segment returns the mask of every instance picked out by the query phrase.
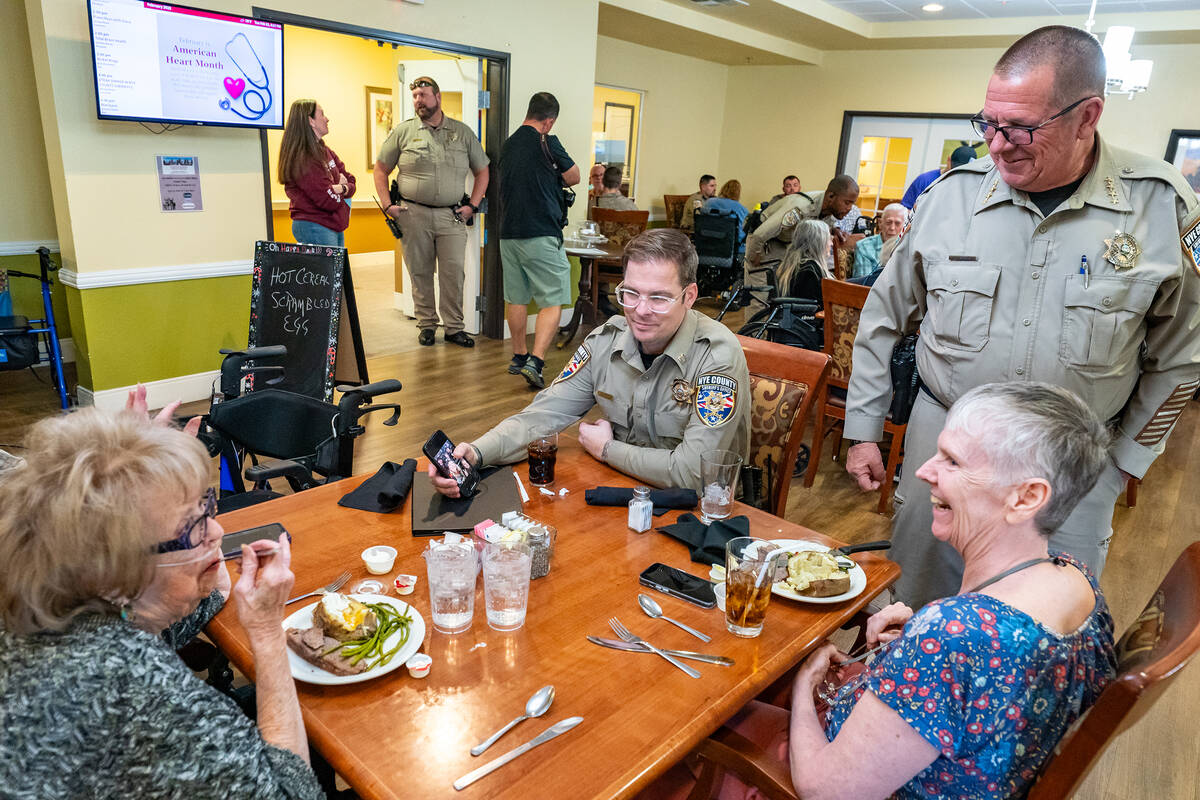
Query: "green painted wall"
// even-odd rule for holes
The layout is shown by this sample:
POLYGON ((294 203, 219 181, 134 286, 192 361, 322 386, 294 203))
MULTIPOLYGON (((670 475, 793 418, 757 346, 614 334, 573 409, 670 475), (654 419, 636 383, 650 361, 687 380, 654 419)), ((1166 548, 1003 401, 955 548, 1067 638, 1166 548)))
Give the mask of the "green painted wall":
POLYGON ((249 275, 91 289, 77 293, 86 335, 76 337, 76 343, 86 354, 87 378, 81 369, 79 383, 96 392, 219 369, 221 358, 219 348, 245 348, 248 334, 251 279, 249 275), (91 353, 88 342, 101 342, 102 349, 91 353))
MULTIPOLYGON (((43 318, 43 307, 40 281, 18 277, 10 277, 9 285, 12 294, 14 314, 31 318, 43 318)), ((52 289, 52 303, 60 339, 71 337, 71 327, 65 287, 59 282, 56 273, 51 276, 54 283, 52 289)), ((39 274, 39 260, 36 254, 0 256, 0 270, 16 270, 35 275, 39 274)), ((57 263, 60 263, 58 254, 52 254, 51 258, 57 263)))
MULTIPOLYGON (((82 324, 77 324, 73 330, 73 340, 76 351, 75 365, 76 369, 76 384, 80 386, 92 387, 91 368, 86 327, 82 324)), ((66 302, 69 310, 70 319, 83 320, 82 294, 78 289, 71 287, 65 287, 66 302)))

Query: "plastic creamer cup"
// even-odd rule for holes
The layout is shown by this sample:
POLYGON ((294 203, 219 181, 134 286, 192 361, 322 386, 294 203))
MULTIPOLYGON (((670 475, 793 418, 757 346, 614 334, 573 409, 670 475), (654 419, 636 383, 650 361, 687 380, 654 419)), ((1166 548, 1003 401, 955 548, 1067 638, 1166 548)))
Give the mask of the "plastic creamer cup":
POLYGON ((389 546, 375 545, 363 551, 362 558, 369 573, 376 574, 385 574, 391 571, 397 555, 396 549, 389 546))
POLYGON ((432 658, 424 653, 416 653, 406 662, 406 666, 411 676, 415 678, 425 678, 429 673, 432 663, 432 658))

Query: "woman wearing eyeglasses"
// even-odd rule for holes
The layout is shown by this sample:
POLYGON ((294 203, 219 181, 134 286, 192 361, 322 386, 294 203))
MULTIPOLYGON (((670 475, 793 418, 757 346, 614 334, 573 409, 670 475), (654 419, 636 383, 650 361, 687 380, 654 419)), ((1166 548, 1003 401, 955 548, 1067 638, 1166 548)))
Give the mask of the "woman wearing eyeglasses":
POLYGON ((290 203, 293 237, 300 243, 344 247, 344 233, 350 222, 349 198, 355 193, 356 182, 336 153, 324 143, 324 138, 329 132, 329 121, 320 105, 313 99, 299 99, 292 103, 281 143, 278 164, 278 180, 283 184, 290 203))
POLYGON ((214 520, 215 498, 208 488, 209 459, 203 446, 186 433, 150 423, 144 414, 129 410, 115 416, 91 409, 39 422, 29 433, 24 464, 7 473, 0 487, 0 724, 6 733, 0 747, 4 792, 15 797, 325 797, 312 770, 281 623, 293 579, 287 537, 243 548, 240 578, 234 587, 220 554, 222 527, 214 520), (255 658, 257 728, 232 701, 196 678, 176 655, 172 646, 192 638, 223 606, 231 592, 255 658))

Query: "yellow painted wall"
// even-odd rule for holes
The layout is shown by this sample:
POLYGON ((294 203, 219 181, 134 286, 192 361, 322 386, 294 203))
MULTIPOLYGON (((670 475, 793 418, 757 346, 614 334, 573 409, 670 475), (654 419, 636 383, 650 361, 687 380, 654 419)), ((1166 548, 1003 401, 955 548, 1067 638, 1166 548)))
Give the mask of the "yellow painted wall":
POLYGON ((45 150, 33 71, 33 64, 23 4, 17 0, 0 2, 0 75, 9 76, 3 80, 3 111, 0 115, 0 141, 3 145, 5 211, 0 214, 0 242, 52 241, 56 236, 45 150))
MULTIPOLYGON (((637 201, 639 188, 636 181, 638 156, 637 150, 641 124, 640 119, 641 96, 640 92, 613 88, 607 86, 597 85, 594 93, 592 131, 593 144, 599 139, 604 138, 604 112, 606 103, 614 103, 633 106, 632 116, 633 120, 630 141, 630 149, 627 154, 628 174, 632 183, 629 195, 637 201)), ((594 160, 594 152, 590 152, 581 160, 581 170, 586 177, 588 171, 583 169, 586 164, 589 169, 594 160)), ((647 208, 649 197, 641 199, 639 208, 647 208)))
MULTIPOLYGON (((663 194, 689 194, 696 191, 698 177, 705 173, 717 173, 722 143, 722 119, 726 114, 727 78, 729 70, 726 66, 602 36, 597 36, 595 82, 644 91, 636 193, 639 207, 651 210, 653 216, 664 217, 663 194)), ((591 152, 573 149, 568 141, 568 150, 577 162, 590 163, 591 152)), ((564 101, 560 127, 573 111, 564 101)), ((728 178, 742 176, 720 172, 717 179, 722 182, 728 178)))
MULTIPOLYGON (((800 176, 804 190, 822 190, 834 173, 844 110, 962 113, 975 113, 981 108, 990 72, 1002 49, 926 51, 826 52, 821 66, 730 67, 721 140, 718 180, 736 176, 743 182, 743 198, 764 199, 778 192, 782 176, 790 172, 800 176), (893 75, 896 80, 870 78, 893 75)), ((1132 99, 1109 97, 1099 129, 1114 145, 1162 158, 1171 128, 1197 128, 1195 82, 1181 77, 1200 74, 1200 45, 1139 45, 1135 38, 1134 54, 1155 60, 1150 90, 1132 99)))

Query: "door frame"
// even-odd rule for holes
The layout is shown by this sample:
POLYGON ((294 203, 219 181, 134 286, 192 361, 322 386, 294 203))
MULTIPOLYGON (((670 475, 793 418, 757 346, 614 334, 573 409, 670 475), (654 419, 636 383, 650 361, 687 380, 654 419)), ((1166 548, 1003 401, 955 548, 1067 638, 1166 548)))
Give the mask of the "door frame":
MULTIPOLYGON (((487 143, 484 149, 491 162, 489 167, 491 180, 486 195, 488 207, 499 209, 498 188, 495 170, 508 129, 510 53, 457 43, 449 42, 254 6, 251 17, 278 23, 371 39, 434 51, 473 57, 487 62, 484 90, 490 93, 485 126, 487 143)), ((479 289, 483 309, 482 334, 490 338, 503 338, 504 311, 499 243, 499 213, 484 214, 483 251, 479 289)), ((260 130, 260 143, 263 168, 264 204, 268 239, 274 238, 268 144, 266 130, 260 130)), ((465 297, 464 302, 472 302, 473 298, 465 297)))
POLYGON ((944 113, 899 112, 850 110, 843 112, 843 117, 839 140, 839 145, 833 174, 841 174, 842 166, 849 148, 851 129, 856 117, 879 117, 903 119, 954 120, 969 121, 974 114, 944 113))

